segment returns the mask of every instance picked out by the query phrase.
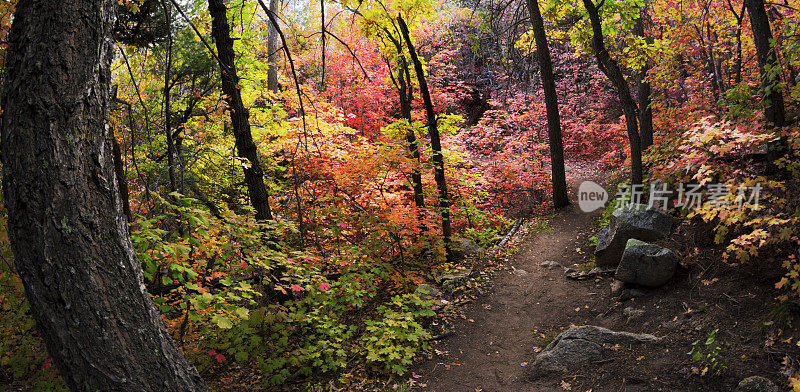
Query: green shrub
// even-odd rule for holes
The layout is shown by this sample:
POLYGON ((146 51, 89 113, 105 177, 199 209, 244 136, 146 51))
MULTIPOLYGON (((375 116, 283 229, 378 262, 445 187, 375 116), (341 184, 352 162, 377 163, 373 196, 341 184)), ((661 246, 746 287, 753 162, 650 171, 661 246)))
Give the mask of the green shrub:
POLYGON ((366 358, 368 362, 377 364, 381 367, 395 374, 400 375, 404 374, 418 351, 427 347, 427 341, 432 335, 420 324, 419 320, 424 317, 430 317, 435 314, 429 307, 427 302, 420 299, 415 295, 394 296, 389 304, 381 306, 377 309, 382 318, 375 321, 366 321, 366 332, 361 338, 367 354, 366 358))

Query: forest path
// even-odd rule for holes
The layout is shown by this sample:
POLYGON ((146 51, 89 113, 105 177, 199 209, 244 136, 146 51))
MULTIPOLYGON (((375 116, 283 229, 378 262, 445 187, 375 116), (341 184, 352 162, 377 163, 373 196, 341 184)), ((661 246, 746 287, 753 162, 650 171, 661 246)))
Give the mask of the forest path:
MULTIPOLYGON (((551 392, 555 391, 634 392, 670 391, 729 392, 746 376, 765 376, 778 385, 786 385, 785 355, 799 356, 800 330, 786 325, 780 340, 764 329, 765 321, 774 321, 774 283, 781 277, 756 266, 731 268, 712 255, 699 261, 693 269, 679 268, 674 278, 662 287, 640 291, 639 297, 623 301, 611 293, 609 275, 579 281, 567 279, 562 267, 548 268, 540 265, 546 262, 555 262, 566 268, 584 262, 584 255, 592 251, 587 239, 593 235, 600 211, 590 214, 582 213, 575 204, 576 189, 583 179, 596 180, 600 176, 595 169, 568 165, 572 205, 549 216, 550 230, 525 234, 516 251, 503 262, 503 269, 496 272, 490 292, 460 307, 464 318, 457 318, 448 327, 455 335, 433 343, 428 357, 414 368, 413 389, 422 392, 551 392), (595 325, 618 331, 649 333, 662 338, 660 344, 609 351, 602 361, 576 369, 562 375, 555 374, 532 381, 528 376, 529 366, 546 343, 543 335, 552 338, 570 325, 595 325), (687 354, 696 340, 705 340, 714 329, 720 331, 715 340, 722 348, 716 359, 727 367, 725 374, 709 377, 698 374, 702 365, 691 361, 687 354)), ((661 243, 685 255, 691 249, 698 253, 698 241, 712 243, 712 239, 703 240, 711 231, 682 227, 661 243)))
POLYGON ((536 354, 535 347, 540 346, 542 333, 551 334, 570 324, 583 324, 594 320, 600 309, 605 310, 610 304, 608 298, 608 280, 602 283, 568 281, 562 267, 548 268, 540 265, 546 262, 555 262, 565 267, 581 262, 583 258, 576 250, 593 227, 601 210, 591 214, 584 213, 577 207, 575 198, 577 186, 581 181, 573 178, 570 182, 572 205, 554 214, 549 221, 551 230, 529 234, 519 246, 519 250, 504 263, 508 269, 499 271, 494 277, 494 284, 490 294, 464 306, 464 318, 455 322, 454 328, 456 335, 433 344, 434 355, 416 368, 416 390, 437 392, 486 391, 536 391, 563 390, 557 380, 532 383, 526 380, 526 364, 532 363, 536 354))

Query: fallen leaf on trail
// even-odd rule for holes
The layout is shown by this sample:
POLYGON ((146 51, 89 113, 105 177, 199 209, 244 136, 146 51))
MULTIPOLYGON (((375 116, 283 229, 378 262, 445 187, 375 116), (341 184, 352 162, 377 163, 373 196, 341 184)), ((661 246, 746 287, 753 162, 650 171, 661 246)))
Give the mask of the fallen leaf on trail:
POLYGON ((571 389, 571 384, 566 382, 562 380, 561 383, 561 388, 564 390, 570 391, 571 389))

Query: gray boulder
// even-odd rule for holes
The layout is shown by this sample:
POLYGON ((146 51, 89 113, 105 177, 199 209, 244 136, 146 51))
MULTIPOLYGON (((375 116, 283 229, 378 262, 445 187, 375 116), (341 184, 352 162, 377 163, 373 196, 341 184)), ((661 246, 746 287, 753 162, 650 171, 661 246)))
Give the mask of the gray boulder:
POLYGON ((454 258, 459 261, 468 258, 480 258, 484 256, 485 251, 482 247, 472 240, 464 238, 454 238, 452 242, 453 248, 452 250, 454 258))
POLYGON ((675 273, 679 260, 678 255, 673 251, 658 245, 650 244, 634 239, 630 239, 627 243, 621 260, 617 268, 615 275, 615 279, 625 282, 651 287, 657 287, 662 285, 669 281, 675 273))
POLYGON ((658 342, 660 338, 647 334, 636 334, 625 332, 616 332, 601 327, 588 325, 573 327, 557 336, 542 352, 537 355, 531 369, 534 378, 553 373, 563 373, 586 365, 602 359, 605 350, 616 345, 627 346, 640 343, 658 342))
POLYGON ((627 241, 632 238, 644 241, 654 241, 664 238, 670 233, 673 223, 673 218, 668 214, 658 209, 649 209, 644 205, 639 204, 631 207, 621 208, 612 213, 609 225, 600 230, 597 234, 597 244, 595 252, 596 264, 601 267, 616 267, 621 260, 627 241))
POLYGON ((414 293, 421 299, 431 299, 435 297, 440 294, 439 290, 427 284, 420 284, 414 293))
POLYGON ((449 294, 452 294, 466 287, 470 280, 473 270, 468 268, 466 269, 461 269, 449 272, 443 275, 441 279, 441 286, 444 291, 449 294))
POLYGON ((744 379, 740 382, 734 392, 778 392, 781 390, 769 380, 763 377, 757 376, 753 376, 744 379))

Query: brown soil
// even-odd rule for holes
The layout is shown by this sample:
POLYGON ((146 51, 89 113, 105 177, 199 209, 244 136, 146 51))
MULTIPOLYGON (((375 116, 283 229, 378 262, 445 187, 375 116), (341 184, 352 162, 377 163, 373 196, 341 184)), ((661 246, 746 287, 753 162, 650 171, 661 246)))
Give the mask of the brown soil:
MULTIPOLYGON (((647 295, 621 303, 610 292, 611 276, 579 281, 567 279, 562 268, 548 269, 539 265, 546 261, 554 261, 567 267, 586 262, 591 257, 579 254, 578 248, 589 250, 588 239, 596 229, 597 214, 584 214, 575 206, 556 213, 550 221, 552 231, 529 234, 521 243, 516 254, 508 258, 504 269, 495 274, 493 287, 488 294, 462 306, 462 315, 446 327, 455 334, 434 343, 426 358, 417 365, 411 378, 414 390, 438 392, 514 391, 732 391, 742 378, 754 375, 764 376, 781 386, 787 386, 784 361, 796 367, 799 356, 797 330, 783 326, 780 332, 773 323, 771 331, 763 329, 763 322, 775 318, 769 314, 774 305, 776 275, 744 267, 732 268, 718 261, 719 249, 702 249, 688 270, 681 268, 673 281, 658 289, 644 290, 647 295), (531 380, 526 369, 547 341, 542 335, 553 337, 569 325, 599 325, 613 330, 653 334, 664 338, 660 344, 610 351, 604 360, 568 374, 531 380), (720 376, 693 374, 701 369, 687 355, 694 341, 705 338, 714 328, 719 328, 717 339, 721 346, 720 361, 729 368, 720 376), (643 315, 629 319, 623 312, 628 307, 644 311, 643 315)), ((667 244, 685 255, 695 239, 693 233, 703 229, 683 226, 667 244)))

